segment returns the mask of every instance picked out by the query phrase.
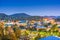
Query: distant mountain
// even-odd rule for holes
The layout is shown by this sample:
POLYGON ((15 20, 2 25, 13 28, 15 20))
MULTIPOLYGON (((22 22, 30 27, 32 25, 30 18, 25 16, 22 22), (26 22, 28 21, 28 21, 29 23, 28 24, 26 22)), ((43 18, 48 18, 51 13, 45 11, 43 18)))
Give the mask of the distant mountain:
POLYGON ((0 13, 0 16, 4 17, 8 15, 5 14, 3 13, 0 13))
POLYGON ((24 13, 17 13, 9 16, 16 17, 27 17, 31 16, 24 13))
POLYGON ((55 17, 56 21, 60 21, 60 16, 57 16, 55 17))
POLYGON ((7 18, 9 16, 3 13, 0 13, 0 19, 3 20, 7 18))
POLYGON ((11 19, 17 19, 17 20, 21 19, 25 19, 31 16, 24 13, 15 13, 17 14, 10 15, 11 19))
POLYGON ((35 20, 39 20, 43 18, 42 16, 31 16, 27 18, 29 19, 27 20, 33 20, 31 19, 35 20))
POLYGON ((31 16, 27 14, 23 13, 18 13, 10 15, 7 15, 3 13, 0 13, 0 19, 3 20, 16 20, 25 19, 32 20, 30 19, 38 20, 46 17, 49 18, 53 18, 57 20, 58 21, 60 21, 60 16, 31 16))
POLYGON ((60 16, 44 16, 44 18, 52 18, 56 20, 56 21, 60 21, 60 16))
POLYGON ((3 19, 10 20, 17 20, 15 19, 19 20, 21 19, 25 19, 31 16, 24 13, 18 13, 10 15, 7 15, 3 13, 0 13, 0 19, 5 20, 3 19))

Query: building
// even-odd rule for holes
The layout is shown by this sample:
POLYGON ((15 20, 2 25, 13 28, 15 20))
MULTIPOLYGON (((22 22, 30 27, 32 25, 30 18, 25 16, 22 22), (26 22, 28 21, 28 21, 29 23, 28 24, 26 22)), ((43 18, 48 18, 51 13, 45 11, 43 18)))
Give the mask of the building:
POLYGON ((21 20, 18 22, 19 26, 27 26, 27 24, 28 20, 21 20))

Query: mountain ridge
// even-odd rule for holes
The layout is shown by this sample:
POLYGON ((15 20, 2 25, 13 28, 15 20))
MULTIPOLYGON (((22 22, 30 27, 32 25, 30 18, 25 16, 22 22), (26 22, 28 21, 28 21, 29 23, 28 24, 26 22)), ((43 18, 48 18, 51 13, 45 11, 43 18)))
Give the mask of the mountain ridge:
POLYGON ((8 20, 14 19, 18 19, 16 20, 23 19, 31 16, 25 13, 18 13, 10 15, 6 15, 5 13, 0 13, 0 19, 2 20, 6 19, 6 20, 10 19, 8 20))
POLYGON ((48 18, 60 19, 60 16, 32 16, 25 13, 17 13, 10 15, 8 15, 4 13, 0 13, 0 19, 3 20, 12 20, 10 19, 14 20, 17 19, 15 20, 26 19, 39 19, 43 17, 43 18, 47 17, 48 18))

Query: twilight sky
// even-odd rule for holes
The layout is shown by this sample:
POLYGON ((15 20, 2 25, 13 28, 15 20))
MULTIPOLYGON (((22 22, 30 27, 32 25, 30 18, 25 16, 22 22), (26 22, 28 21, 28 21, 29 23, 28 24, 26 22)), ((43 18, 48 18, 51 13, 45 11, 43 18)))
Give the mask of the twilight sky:
POLYGON ((31 15, 44 16, 60 16, 60 0, 0 0, 0 13, 4 13, 8 15, 9 15, 17 13, 25 13, 31 15))

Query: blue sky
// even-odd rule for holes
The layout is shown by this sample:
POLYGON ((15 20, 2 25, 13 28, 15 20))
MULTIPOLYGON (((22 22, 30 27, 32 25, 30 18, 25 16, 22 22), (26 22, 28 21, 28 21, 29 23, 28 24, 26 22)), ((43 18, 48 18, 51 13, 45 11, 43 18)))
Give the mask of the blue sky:
POLYGON ((9 15, 17 13, 25 13, 31 15, 44 16, 60 16, 60 0, 0 0, 0 13, 4 13, 9 15))

